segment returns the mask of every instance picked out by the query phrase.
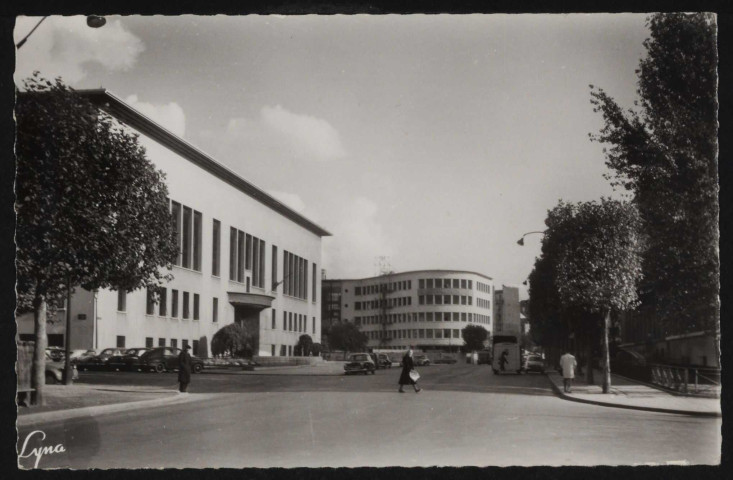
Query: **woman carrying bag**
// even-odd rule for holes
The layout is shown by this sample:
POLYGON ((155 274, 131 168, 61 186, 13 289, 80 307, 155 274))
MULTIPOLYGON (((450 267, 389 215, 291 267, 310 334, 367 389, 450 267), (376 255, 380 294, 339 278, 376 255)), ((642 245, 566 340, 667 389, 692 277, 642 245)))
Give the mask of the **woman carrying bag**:
POLYGON ((419 379, 419 375, 415 369, 414 371, 413 352, 411 345, 402 360, 402 371, 399 380, 399 393, 404 393, 403 386, 406 385, 412 385, 416 393, 420 392, 421 388, 417 384, 417 380, 419 379))

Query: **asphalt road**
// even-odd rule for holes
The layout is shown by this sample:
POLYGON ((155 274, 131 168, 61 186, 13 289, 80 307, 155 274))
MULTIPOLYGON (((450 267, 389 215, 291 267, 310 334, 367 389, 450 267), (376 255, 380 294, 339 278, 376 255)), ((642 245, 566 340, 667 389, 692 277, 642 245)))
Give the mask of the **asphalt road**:
MULTIPOLYGON (((19 430, 19 448, 33 429, 44 432, 32 436, 25 453, 32 447, 62 445, 64 451, 41 456, 38 467, 107 468, 174 467, 280 467, 586 465, 681 464, 718 464, 720 456, 721 419, 701 418, 609 408, 568 402, 553 396, 548 379, 541 375, 493 376, 488 367, 459 364, 421 368, 423 392, 396 393, 399 369, 378 371, 376 375, 358 376, 231 375, 213 374, 193 375, 191 393, 218 393, 214 398, 182 404, 51 423, 19 430)), ((130 384, 174 387, 176 374, 82 373, 80 382, 111 385, 130 384)), ((21 466, 32 467, 36 458, 21 459, 21 466)))

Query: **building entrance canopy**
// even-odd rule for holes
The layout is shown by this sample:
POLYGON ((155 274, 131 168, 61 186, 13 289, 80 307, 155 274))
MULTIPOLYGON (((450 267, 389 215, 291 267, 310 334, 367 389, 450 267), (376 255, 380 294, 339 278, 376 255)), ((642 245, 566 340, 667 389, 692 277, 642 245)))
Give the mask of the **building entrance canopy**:
POLYGON ((261 311, 267 308, 270 308, 275 297, 270 295, 235 292, 227 292, 229 303, 236 307, 245 307, 249 310, 261 311))

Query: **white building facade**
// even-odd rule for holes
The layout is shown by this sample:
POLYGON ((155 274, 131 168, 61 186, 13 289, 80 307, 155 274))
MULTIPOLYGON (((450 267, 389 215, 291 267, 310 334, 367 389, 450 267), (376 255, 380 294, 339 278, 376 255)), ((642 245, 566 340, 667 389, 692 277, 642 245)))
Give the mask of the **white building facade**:
POLYGON ((458 351, 463 344, 461 330, 468 325, 479 325, 491 333, 493 308, 493 282, 491 278, 478 273, 455 270, 423 270, 390 274, 355 280, 325 280, 340 284, 340 321, 355 323, 368 337, 368 349, 403 350, 411 345, 424 351, 438 350, 447 351, 458 351))
MULTIPOLYGON (((165 172, 174 222, 177 229, 181 252, 171 272, 174 277, 157 298, 144 290, 128 293, 106 290, 91 292, 78 289, 71 301, 71 349, 91 348, 193 345, 194 355, 209 356, 211 337, 223 326, 238 321, 260 332, 256 356, 291 356, 301 335, 307 334, 320 343, 321 288, 319 270, 321 263, 321 239, 329 233, 242 178, 210 157, 141 114, 104 89, 79 92, 140 135, 139 141, 146 149, 148 157, 157 168, 165 172)), ((61 308, 48 328, 50 345, 64 342, 66 310, 61 308)), ((33 327, 32 315, 24 315, 17 318, 20 339, 32 339, 33 327)))

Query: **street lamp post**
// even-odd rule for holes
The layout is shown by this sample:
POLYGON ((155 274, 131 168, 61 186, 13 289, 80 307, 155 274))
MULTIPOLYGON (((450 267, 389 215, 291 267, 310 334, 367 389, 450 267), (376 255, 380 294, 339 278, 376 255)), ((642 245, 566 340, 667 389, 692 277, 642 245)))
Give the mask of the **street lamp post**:
MULTIPOLYGON (((100 28, 106 24, 106 20, 104 17, 95 15, 88 15, 86 19, 87 26, 91 28, 100 28)), ((26 42, 27 40, 48 16, 44 16, 23 39, 16 44, 16 49, 20 49, 26 42)))
POLYGON ((524 244, 524 237, 531 234, 542 234, 546 233, 546 229, 545 231, 535 231, 524 233, 520 239, 517 242, 518 245, 523 246, 524 244))

